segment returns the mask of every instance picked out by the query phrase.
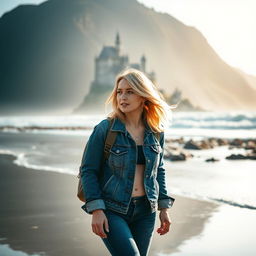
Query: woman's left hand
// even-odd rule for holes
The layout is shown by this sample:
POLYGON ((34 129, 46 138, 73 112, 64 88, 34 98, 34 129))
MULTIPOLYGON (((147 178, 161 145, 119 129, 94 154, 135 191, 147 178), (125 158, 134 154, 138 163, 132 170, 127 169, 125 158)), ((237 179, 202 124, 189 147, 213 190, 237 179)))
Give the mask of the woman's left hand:
POLYGON ((161 227, 157 229, 157 232, 161 235, 163 235, 169 232, 169 227, 170 229, 171 222, 168 211, 166 210, 168 209, 164 209, 160 210, 159 216, 161 224, 161 227))

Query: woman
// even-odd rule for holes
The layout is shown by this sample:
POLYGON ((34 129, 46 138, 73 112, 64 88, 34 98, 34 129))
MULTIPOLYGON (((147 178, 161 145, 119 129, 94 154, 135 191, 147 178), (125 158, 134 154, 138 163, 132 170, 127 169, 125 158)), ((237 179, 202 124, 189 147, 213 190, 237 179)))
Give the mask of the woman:
POLYGON ((165 180, 165 171, 163 164, 164 127, 168 120, 168 112, 171 108, 162 98, 154 85, 140 70, 128 69, 118 75, 113 90, 106 103, 112 103, 113 111, 108 116, 114 120, 110 128, 109 120, 105 119, 95 126, 87 144, 87 149, 84 153, 81 168, 81 176, 86 202, 82 208, 88 213, 92 215, 92 231, 101 238, 112 255, 122 256, 141 255, 147 255, 149 250, 155 223, 156 212, 158 208, 161 225, 156 231, 161 235, 166 234, 169 230, 171 222, 167 209, 171 207, 175 199, 167 195, 165 180), (104 144, 107 136, 108 129, 117 133, 115 141, 110 150, 108 159, 100 161, 96 159, 103 159, 104 144))

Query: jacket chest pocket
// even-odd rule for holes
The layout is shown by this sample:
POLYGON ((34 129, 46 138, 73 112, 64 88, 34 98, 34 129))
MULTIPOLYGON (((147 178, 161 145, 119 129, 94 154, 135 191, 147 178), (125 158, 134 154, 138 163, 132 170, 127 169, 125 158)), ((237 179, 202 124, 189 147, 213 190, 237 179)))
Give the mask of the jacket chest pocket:
POLYGON ((160 158, 160 154, 162 153, 162 149, 160 145, 154 144, 152 145, 150 145, 150 150, 152 159, 153 167, 157 168, 159 164, 160 158))
POLYGON ((124 170, 127 166, 128 149, 124 147, 118 146, 113 146, 110 151, 109 160, 109 166, 118 176, 121 175, 121 177, 124 170))

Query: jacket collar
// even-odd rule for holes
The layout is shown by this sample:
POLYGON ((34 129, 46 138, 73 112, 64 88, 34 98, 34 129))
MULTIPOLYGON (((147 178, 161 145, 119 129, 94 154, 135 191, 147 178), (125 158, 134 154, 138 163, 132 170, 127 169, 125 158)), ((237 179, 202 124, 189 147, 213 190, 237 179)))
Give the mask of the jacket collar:
MULTIPOLYGON (((119 118, 115 118, 111 128, 111 131, 116 131, 125 133, 127 136, 127 131, 125 125, 119 118)), ((145 132, 148 133, 154 133, 154 130, 153 132, 147 123, 146 121, 145 124, 145 132)))

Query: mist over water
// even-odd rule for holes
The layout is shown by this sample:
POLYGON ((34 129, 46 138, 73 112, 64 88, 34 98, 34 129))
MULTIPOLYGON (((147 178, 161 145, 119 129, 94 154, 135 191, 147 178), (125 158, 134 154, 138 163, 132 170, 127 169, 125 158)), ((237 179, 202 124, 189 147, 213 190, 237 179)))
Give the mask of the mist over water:
MULTIPOLYGON (((231 138, 256 138, 256 112, 174 112, 170 121, 170 124, 167 130, 167 135, 172 136, 189 136, 193 137, 196 136, 209 137, 218 135, 218 137, 231 138)), ((26 116, 0 117, 0 129, 6 131, 13 131, 11 132, 19 131, 18 128, 31 129, 33 126, 33 132, 42 132, 41 128, 43 128, 43 132, 50 132, 64 134, 73 134, 78 133, 79 135, 87 129, 91 129, 99 122, 107 116, 105 115, 95 114, 97 115, 80 115, 46 116, 26 116), (47 131, 47 127, 49 127, 49 131, 47 131), (72 131, 71 128, 75 128, 72 131)))

